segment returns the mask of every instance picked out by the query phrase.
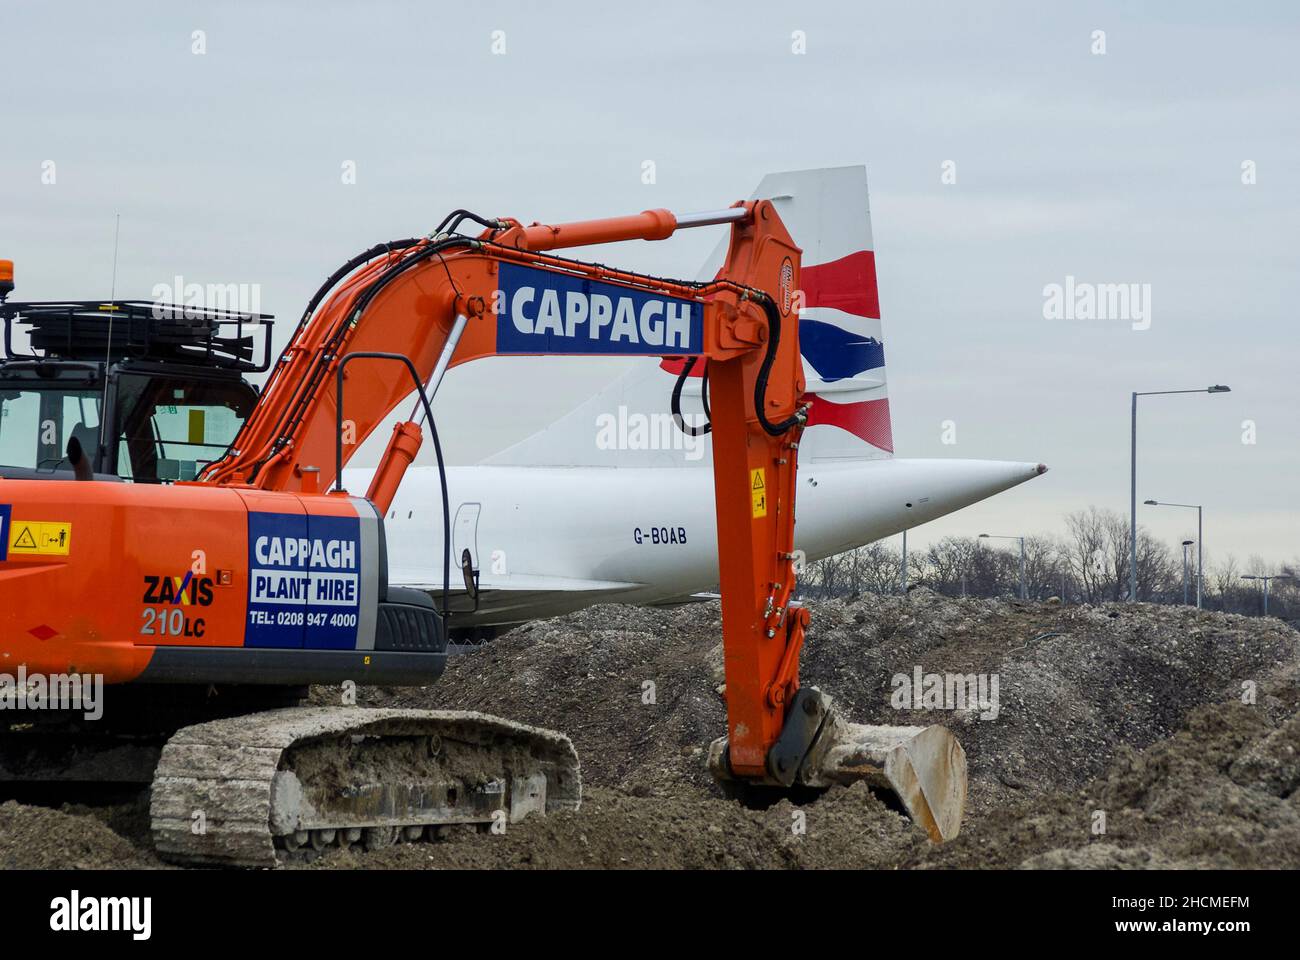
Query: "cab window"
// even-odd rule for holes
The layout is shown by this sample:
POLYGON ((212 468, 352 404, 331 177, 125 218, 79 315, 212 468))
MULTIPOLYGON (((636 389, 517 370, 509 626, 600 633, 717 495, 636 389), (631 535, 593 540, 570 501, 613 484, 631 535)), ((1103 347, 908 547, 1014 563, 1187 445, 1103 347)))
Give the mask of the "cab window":
POLYGON ((6 389, 0 386, 0 465, 50 471, 70 468, 65 456, 68 440, 75 436, 88 454, 93 454, 99 444, 101 395, 98 391, 46 389, 6 389))
POLYGON ((124 374, 119 379, 117 398, 118 475, 141 482, 192 480, 203 467, 224 454, 249 413, 254 400, 243 383, 189 380, 177 378, 124 374))

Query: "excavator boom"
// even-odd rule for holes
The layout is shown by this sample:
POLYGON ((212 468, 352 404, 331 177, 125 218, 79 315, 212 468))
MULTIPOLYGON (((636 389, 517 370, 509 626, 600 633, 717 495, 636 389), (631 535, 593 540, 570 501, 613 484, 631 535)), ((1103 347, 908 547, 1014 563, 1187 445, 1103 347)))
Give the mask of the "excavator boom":
MULTIPOLYGON (((790 604, 795 583, 794 490, 804 379, 797 338, 798 249, 769 201, 758 201, 684 219, 685 227, 728 223, 733 233, 729 253, 715 280, 701 284, 667 280, 559 257, 548 251, 576 245, 668 237, 684 226, 668 210, 575 224, 522 226, 513 220, 491 221, 477 238, 441 233, 382 252, 354 272, 300 325, 227 458, 212 465, 200 480, 207 484, 312 493, 334 484, 343 463, 416 385, 379 352, 409 358, 423 392, 450 343, 449 367, 488 356, 613 354, 687 357, 708 363, 725 647, 727 654, 731 768, 742 777, 766 777, 768 751, 781 733, 788 700, 798 688, 798 657, 808 613, 790 604), (346 407, 340 412, 332 379, 347 354, 357 355, 344 372, 346 407)), ((397 425, 366 497, 383 512, 420 445, 420 425, 413 419, 397 425)))

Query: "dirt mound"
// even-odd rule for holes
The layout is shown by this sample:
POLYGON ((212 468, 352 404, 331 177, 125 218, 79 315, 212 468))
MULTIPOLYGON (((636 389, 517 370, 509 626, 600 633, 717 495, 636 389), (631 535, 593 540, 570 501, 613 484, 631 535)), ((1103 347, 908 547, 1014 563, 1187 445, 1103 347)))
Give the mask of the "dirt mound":
POLYGON ((1221 699, 1242 681, 1259 681, 1275 665, 1300 656, 1300 634, 1277 621, 1197 611, 1193 608, 1122 604, 1083 607, 1001 600, 951 600, 920 589, 907 597, 854 604, 820 604, 813 616, 824 625, 808 641, 804 678, 832 693, 864 721, 880 723, 946 723, 957 735, 967 752, 972 783, 971 814, 975 817, 1024 795, 1082 785, 1105 770, 1122 746, 1141 748, 1174 733, 1196 706, 1221 699), (997 676, 999 705, 996 718, 985 720, 977 708, 949 712, 894 710, 889 703, 892 676, 914 672, 919 665, 927 673, 997 676))
POLYGON ((906 865, 957 867, 1123 867, 1296 868, 1300 860, 1300 672, 1292 663, 1263 680, 1255 704, 1232 701, 1195 709, 1184 729, 1141 752, 1124 747, 1107 773, 1078 791, 1054 792, 1028 803, 993 812, 951 844, 929 850, 906 865))
POLYGON ((95 816, 19 804, 13 800, 0 804, 0 869, 107 869, 148 867, 157 865, 152 857, 142 854, 128 841, 95 816))
POLYGON ((834 791, 815 805, 800 809, 784 801, 760 812, 721 800, 690 796, 647 798, 602 788, 587 790, 581 811, 511 825, 504 835, 481 834, 468 830, 436 843, 403 844, 372 852, 335 851, 312 864, 317 868, 352 869, 574 868, 723 869, 859 867, 889 868, 927 844, 923 834, 860 785, 834 791))
MULTIPOLYGON (((954 730, 966 750, 970 767, 972 818, 1024 796, 1081 785, 1103 772, 1121 746, 1143 747, 1175 732, 1195 706, 1218 699, 1236 682, 1259 679, 1276 663, 1296 659, 1298 634, 1279 622, 1148 605, 1118 604, 1095 608, 1000 600, 956 600, 921 590, 899 597, 817 603, 803 658, 802 680, 830 692, 849 716, 861 722, 892 724, 944 723, 954 730), (913 678, 918 667, 923 673, 997 676, 997 716, 972 704, 961 710, 894 709, 898 677, 913 678)), ((428 688, 362 691, 364 703, 481 710, 564 731, 572 738, 581 758, 585 782, 649 796, 718 795, 702 761, 709 742, 725 730, 718 605, 701 604, 670 611, 604 606, 518 629, 474 653, 454 659, 441 683, 428 688)), ((324 703, 336 693, 318 691, 324 703)))
MULTIPOLYGON (((833 789, 814 803, 750 810, 722 797, 703 766, 705 749, 725 728, 719 610, 713 603, 661 611, 607 606, 524 627, 453 661, 438 685, 413 689, 362 689, 361 704, 480 710, 563 731, 572 737, 582 762, 586 797, 578 812, 513 825, 501 836, 465 830, 440 843, 400 845, 374 852, 333 851, 313 863, 322 868, 458 867, 865 868, 1033 868, 1300 867, 1300 635, 1280 622, 1145 605, 1084 608, 1003 600, 952 600, 919 589, 907 597, 817 603, 804 658, 803 681, 831 692, 852 720, 891 724, 946 723, 968 751, 971 782, 969 811, 959 839, 941 847, 864 786, 833 789), (939 709, 895 708, 904 685, 932 673, 998 681, 997 697, 939 709)), ((158 865, 149 847, 146 792, 135 801, 106 808, 0 806, 0 867, 158 865)), ((317 704, 339 704, 339 690, 319 686, 311 694, 317 704)))
MULTIPOLYGON (((558 619, 525 625, 471 653, 452 659, 441 681, 431 687, 361 689, 358 696, 362 704, 476 710, 566 732, 578 750, 585 785, 617 787, 641 796, 718 795, 704 764, 704 750, 726 727, 725 707, 715 687, 721 683, 719 647, 716 676, 710 653, 721 637, 717 605, 710 605, 666 611, 604 605, 558 619)), ((338 702, 337 691, 317 688, 312 695, 318 703, 338 702)))
MULTIPOLYGON (((483 710, 568 732, 581 756, 588 799, 579 813, 513 826, 505 837, 468 835, 432 847, 413 845, 370 854, 338 853, 318 863, 328 867, 430 866, 645 867, 988 867, 1150 869, 1170 867, 1293 866, 1300 865, 1297 634, 1280 622, 1137 604, 1084 608, 1001 600, 953 600, 918 590, 908 597, 818 603, 804 658, 803 680, 829 691, 854 720, 891 724, 945 722, 959 734, 970 759, 971 801, 962 837, 936 848, 911 824, 862 787, 832 791, 815 803, 751 811, 722 799, 703 766, 704 749, 725 726, 719 613, 715 604, 657 611, 608 606, 525 627, 453 662, 439 685, 417 690, 364 690, 365 703, 483 710), (998 701, 951 710, 897 709, 890 700, 919 667, 922 673, 998 676, 998 701), (1093 833, 1097 810, 1106 812, 1105 833, 1093 833), (1253 687, 1256 703, 1243 705, 1238 698, 1253 687)), ((327 703, 338 693, 322 688, 314 696, 327 703)))

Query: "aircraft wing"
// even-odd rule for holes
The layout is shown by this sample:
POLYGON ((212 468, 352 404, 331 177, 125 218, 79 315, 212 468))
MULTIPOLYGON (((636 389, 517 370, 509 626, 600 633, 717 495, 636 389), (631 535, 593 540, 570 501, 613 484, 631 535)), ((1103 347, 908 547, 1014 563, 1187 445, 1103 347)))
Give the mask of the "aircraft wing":
POLYGON ((703 591, 690 594, 683 594, 654 601, 645 605, 649 606, 675 606, 721 600, 721 595, 716 592, 703 591))
MULTIPOLYGON (((459 570, 453 569, 450 587, 451 609, 458 625, 474 626, 482 622, 507 623, 516 619, 520 622, 568 613, 599 603, 619 601, 619 595, 645 587, 641 583, 526 574, 495 577, 480 575, 478 609, 471 611, 459 570)), ((397 569, 390 572, 391 582, 425 591, 437 600, 441 596, 442 584, 429 582, 428 572, 397 569)))
MULTIPOLYGON (((500 591, 540 593, 561 592, 594 592, 623 591, 637 589, 645 585, 640 583, 524 574, 496 578, 480 575, 479 584, 481 592, 500 591)), ((409 587, 433 592, 442 590, 442 581, 435 583, 428 580, 429 569, 413 570, 396 569, 389 572, 391 581, 409 587)), ((460 571, 453 566, 450 592, 454 595, 465 593, 464 586, 460 579, 460 571)))

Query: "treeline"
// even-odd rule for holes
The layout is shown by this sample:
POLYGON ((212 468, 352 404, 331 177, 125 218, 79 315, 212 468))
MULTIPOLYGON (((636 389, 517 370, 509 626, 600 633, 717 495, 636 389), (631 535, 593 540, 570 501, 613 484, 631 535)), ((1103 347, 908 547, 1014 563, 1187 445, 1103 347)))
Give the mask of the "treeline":
MULTIPOLYGON (((1060 598, 1063 603, 1097 603, 1128 599, 1131 557, 1129 519, 1113 511, 1091 507, 1066 517, 1066 536, 1028 536, 1025 540, 1024 579, 1029 599, 1060 598)), ((1015 541, 949 537, 921 549, 908 549, 906 580, 909 587, 923 585, 943 595, 985 597, 1020 595, 1020 548, 1015 541)), ((801 578, 800 596, 810 598, 858 596, 864 593, 899 593, 902 580, 900 539, 894 538, 811 563, 801 578)), ((1269 569, 1258 556, 1242 563, 1230 555, 1214 562, 1206 555, 1203 608, 1247 615, 1262 615, 1264 602, 1262 582, 1241 579, 1242 575, 1287 574, 1300 577, 1300 561, 1269 569)), ((1138 525, 1137 590, 1140 601, 1180 605, 1184 600, 1183 553, 1181 544, 1170 545, 1156 539, 1138 525)), ((1300 619, 1300 585, 1294 580, 1274 580, 1269 587, 1268 614, 1292 621, 1300 619)), ((1192 605, 1196 600, 1196 547, 1188 547, 1187 597, 1192 605)))

